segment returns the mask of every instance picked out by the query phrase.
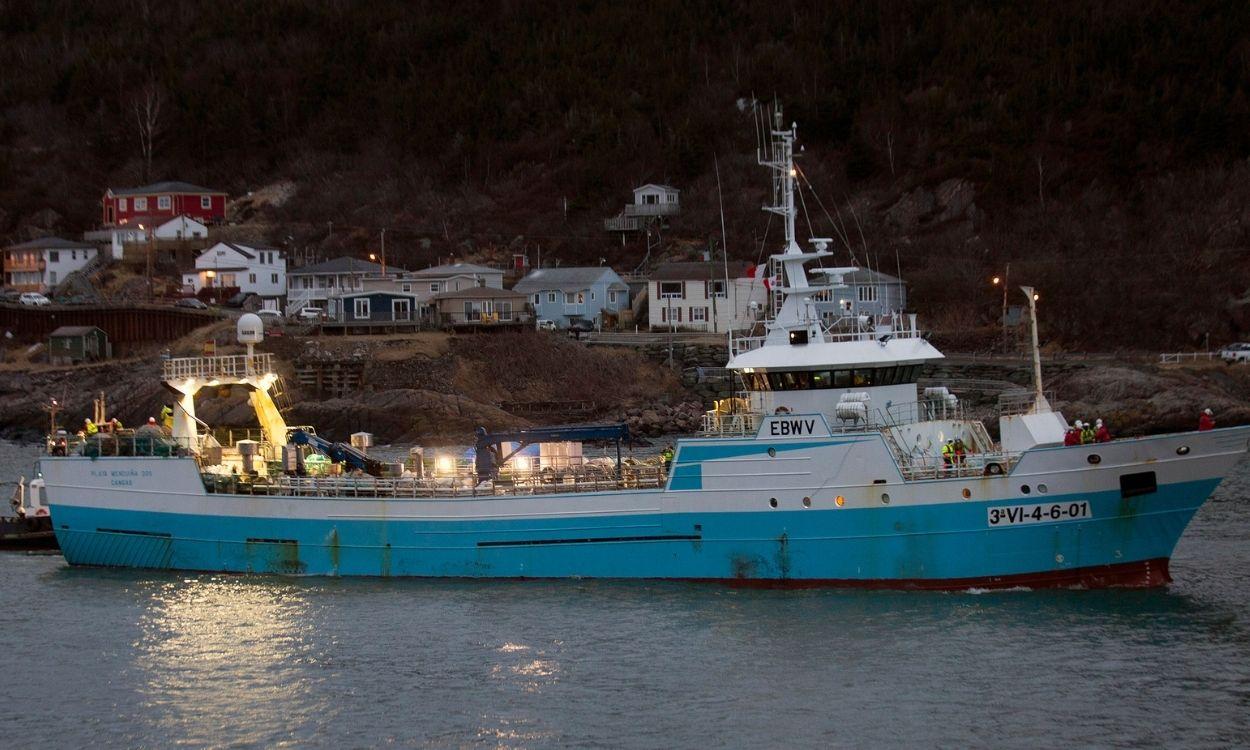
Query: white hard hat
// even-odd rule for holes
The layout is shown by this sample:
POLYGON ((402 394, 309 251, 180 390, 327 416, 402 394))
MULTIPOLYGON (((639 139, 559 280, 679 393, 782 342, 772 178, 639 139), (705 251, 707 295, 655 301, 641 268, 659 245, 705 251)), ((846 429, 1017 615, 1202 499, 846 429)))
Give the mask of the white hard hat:
POLYGON ((1075 423, 1076 428, 1080 428, 1084 426, 1082 421, 1080 420, 1076 420, 1075 423))
POLYGON ((1103 422, 1102 418, 1098 418, 1095 422, 1096 426, 1102 426, 1103 422))
POLYGON ((1211 409, 1210 408, 1206 408, 1205 410, 1204 408, 1204 414, 1211 416, 1213 413, 1211 409))

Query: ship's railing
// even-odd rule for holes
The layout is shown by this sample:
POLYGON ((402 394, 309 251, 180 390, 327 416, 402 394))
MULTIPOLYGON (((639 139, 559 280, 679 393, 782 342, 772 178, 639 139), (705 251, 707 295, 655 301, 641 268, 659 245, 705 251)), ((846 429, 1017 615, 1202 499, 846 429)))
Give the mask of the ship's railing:
POLYGON ((986 452, 965 454, 963 461, 953 461, 948 464, 943 458, 926 455, 909 456, 907 461, 899 461, 899 468, 905 480, 919 480, 953 478, 967 478, 1007 474, 1020 455, 1001 452, 986 452))
POLYGON ((735 437, 754 436, 757 432, 763 415, 758 412, 732 413, 724 413, 708 412, 703 415, 703 421, 702 434, 706 436, 723 437, 735 437))
MULTIPOLYGON (((1011 416, 1028 413, 1033 410, 1036 400, 1036 395, 1034 391, 1017 390, 1000 394, 998 401, 998 408, 999 416, 1011 416)), ((1054 401, 1054 391, 1047 391, 1042 393, 1048 402, 1054 401)))
POLYGON ((170 381, 191 378, 211 378, 215 377, 240 378, 273 372, 273 355, 269 353, 258 353, 251 356, 245 355, 231 355, 208 357, 176 358, 165 360, 163 366, 163 380, 170 381))
POLYGON ((73 434, 61 434, 49 436, 46 441, 47 454, 52 456, 125 457, 181 457, 193 455, 193 444, 190 438, 174 438, 158 428, 143 427, 136 430, 104 431, 88 436, 73 434))
POLYGON ((899 425, 938 420, 956 420, 961 421, 965 419, 965 414, 962 402, 950 403, 944 399, 926 399, 913 402, 894 403, 887 406, 885 415, 887 424, 899 425))
POLYGON ((205 485, 209 492, 257 495, 358 498, 410 498, 481 497, 593 492, 626 489, 652 489, 662 487, 667 479, 663 466, 624 464, 618 477, 613 468, 598 472, 579 471, 516 473, 481 482, 472 474, 455 476, 422 478, 414 477, 379 478, 363 476, 295 477, 291 476, 261 477, 203 475, 205 485))

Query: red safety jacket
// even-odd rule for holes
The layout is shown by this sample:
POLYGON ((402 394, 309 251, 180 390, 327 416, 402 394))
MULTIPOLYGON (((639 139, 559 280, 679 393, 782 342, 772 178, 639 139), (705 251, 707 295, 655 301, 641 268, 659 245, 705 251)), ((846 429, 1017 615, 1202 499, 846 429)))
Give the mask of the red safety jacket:
POLYGON ((1073 428, 1065 432, 1064 441, 1064 445, 1069 446, 1080 445, 1080 434, 1073 428))
POLYGON ((1096 443, 1103 443, 1110 442, 1111 438, 1109 431, 1104 425, 1096 430, 1095 439, 1096 443))
POLYGON ((1199 418, 1198 430, 1202 431, 1214 429, 1215 425, 1215 421, 1213 417, 1203 412, 1199 418))

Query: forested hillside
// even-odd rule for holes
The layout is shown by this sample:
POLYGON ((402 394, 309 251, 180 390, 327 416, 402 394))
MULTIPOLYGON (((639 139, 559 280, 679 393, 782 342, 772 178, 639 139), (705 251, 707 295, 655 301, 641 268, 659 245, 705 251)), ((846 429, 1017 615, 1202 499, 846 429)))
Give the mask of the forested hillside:
MULTIPOLYGON (((274 243, 326 253, 364 250, 386 226, 389 253, 410 266, 511 246, 567 262, 608 262, 631 269, 645 252, 639 239, 622 245, 601 228, 642 181, 668 182, 682 188, 683 213, 663 235, 669 253, 719 240, 718 192, 723 193, 730 255, 753 260, 778 237, 758 207, 767 199, 767 175, 755 165, 754 102, 779 103, 799 128, 804 173, 858 255, 911 282, 914 305, 942 330, 990 322, 1001 301, 986 279, 1011 263, 1011 279, 1041 289, 1046 338, 1071 347, 1154 346, 1225 340, 1250 329, 1250 101, 1250 4, 1226 3, 1104 2, 1074 4, 934 2, 371 3, 281 0, 220 2, 0 1, 0 235, 13 239, 44 230, 69 234, 97 222, 103 188, 171 177, 224 188, 236 196, 283 179, 294 182, 296 196, 263 218, 274 243)), ((815 234, 837 235, 823 209, 809 198, 806 210, 815 234)))

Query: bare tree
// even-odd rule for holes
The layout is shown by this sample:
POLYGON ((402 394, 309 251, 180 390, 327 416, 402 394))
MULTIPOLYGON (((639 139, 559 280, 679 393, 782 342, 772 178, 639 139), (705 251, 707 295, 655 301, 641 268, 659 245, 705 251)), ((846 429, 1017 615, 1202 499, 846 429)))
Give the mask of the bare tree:
POLYGON ((148 182, 151 178, 154 141, 161 128, 160 116, 163 97, 160 89, 154 81, 149 81, 138 94, 133 101, 143 163, 143 182, 148 182))

